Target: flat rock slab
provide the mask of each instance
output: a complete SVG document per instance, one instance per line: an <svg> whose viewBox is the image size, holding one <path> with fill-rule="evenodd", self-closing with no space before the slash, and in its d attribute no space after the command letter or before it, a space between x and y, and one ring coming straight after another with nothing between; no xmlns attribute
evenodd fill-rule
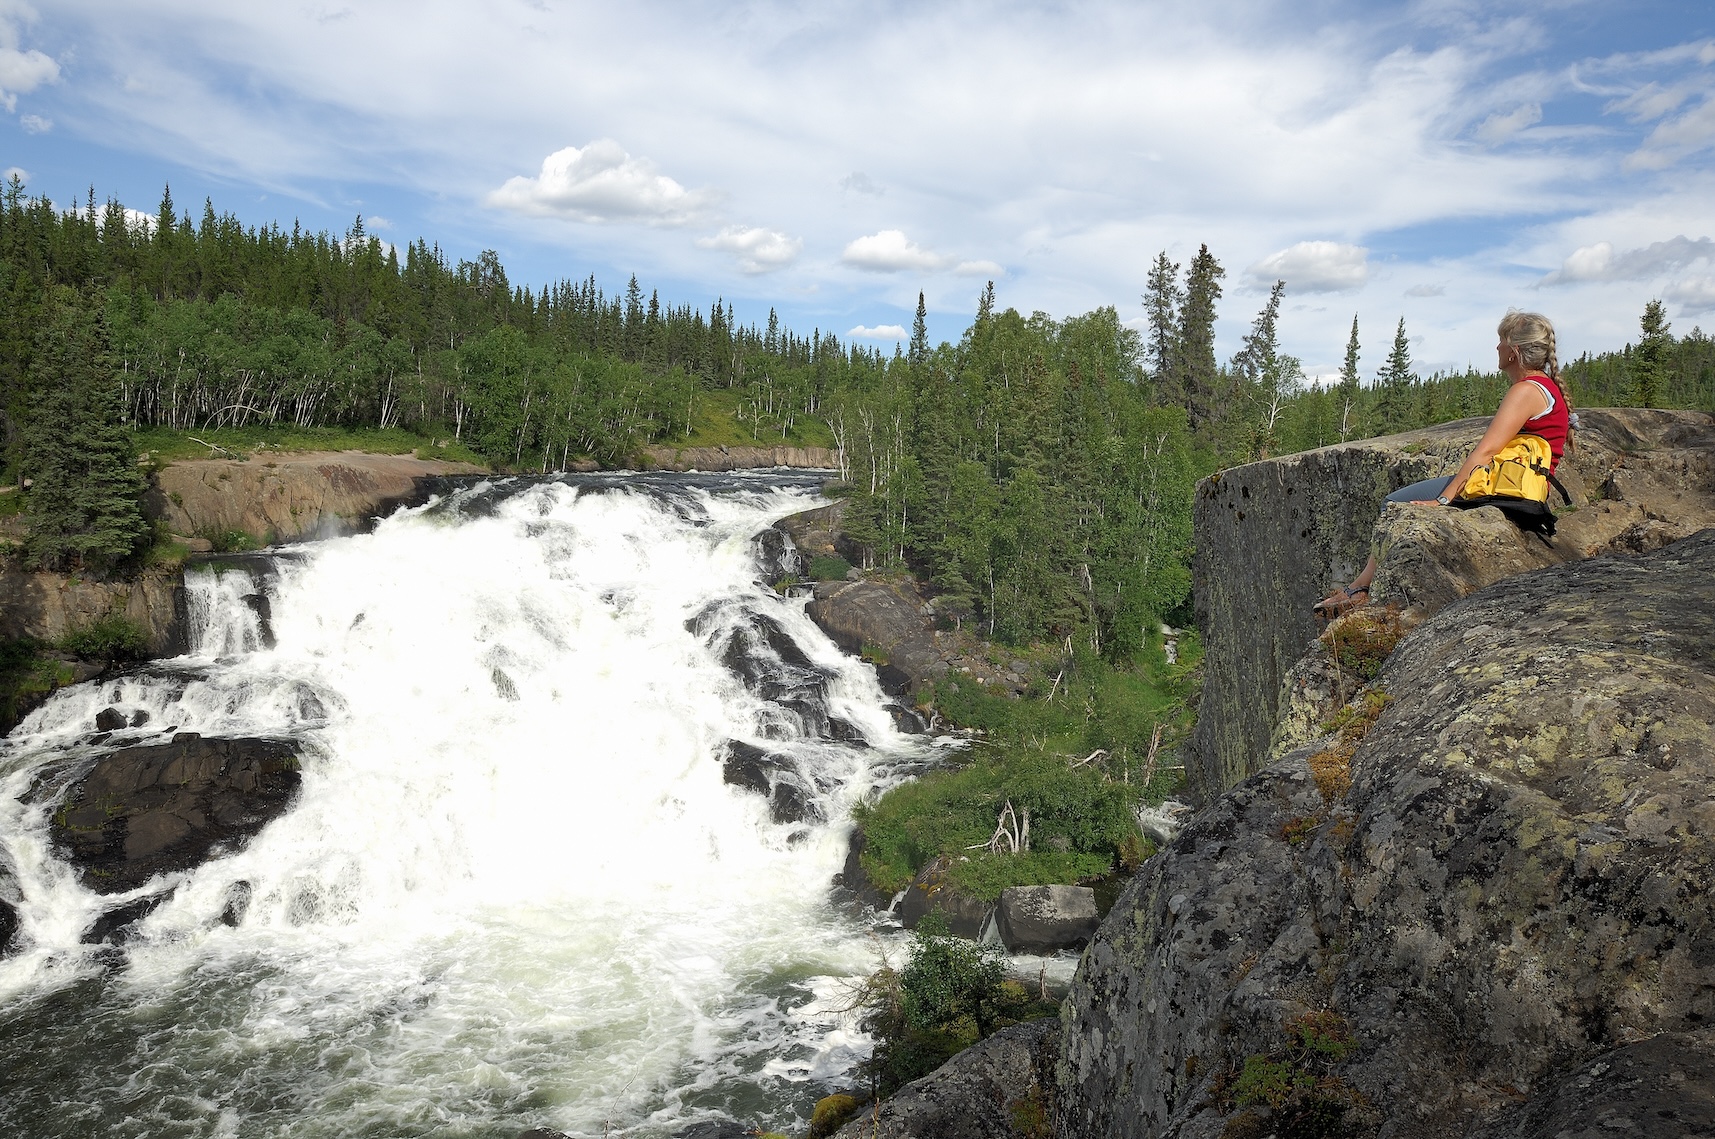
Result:
<svg viewBox="0 0 1715 1139"><path fill-rule="evenodd" d="M996 925L1001 941L1013 952L1043 954L1082 947L1094 935L1099 923L1095 892L1090 888L1062 885L1009 887L1002 891L996 910Z"/></svg>
<svg viewBox="0 0 1715 1139"><path fill-rule="evenodd" d="M1715 1136L1715 1029L1689 1033L1666 1033L1604 1054L1578 1067L1548 1090L1469 1139L1631 1139L1683 1139L1694 1136Z"/></svg>
<svg viewBox="0 0 1715 1139"><path fill-rule="evenodd" d="M52 838L63 856L79 867L85 887L105 895L135 889L159 873L192 867L225 850L239 846L289 807L301 783L296 748L283 740L247 738L204 738L194 733L179 733L170 742L122 748L98 760L90 773L73 785L51 821Z"/></svg>

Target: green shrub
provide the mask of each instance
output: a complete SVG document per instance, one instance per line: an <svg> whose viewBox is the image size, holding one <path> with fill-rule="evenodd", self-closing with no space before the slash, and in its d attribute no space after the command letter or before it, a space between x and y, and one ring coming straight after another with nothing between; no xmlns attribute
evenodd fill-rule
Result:
<svg viewBox="0 0 1715 1139"><path fill-rule="evenodd" d="M814 1105L809 1132L810 1139L823 1139L834 1134L841 1126L860 1112L862 1108L861 1101L850 1095L841 1093L824 1097Z"/></svg>
<svg viewBox="0 0 1715 1139"><path fill-rule="evenodd" d="M853 566L843 558L833 555L812 557L808 572L811 580L816 582L844 580Z"/></svg>
<svg viewBox="0 0 1715 1139"><path fill-rule="evenodd" d="M262 548L264 544L255 537L244 530L235 528L217 529L210 528L199 532L199 536L209 541L215 553L233 553L251 551Z"/></svg>
<svg viewBox="0 0 1715 1139"><path fill-rule="evenodd" d="M131 660L142 655L146 647L146 637L141 627L121 614L113 613L73 628L59 640L59 648L87 660Z"/></svg>

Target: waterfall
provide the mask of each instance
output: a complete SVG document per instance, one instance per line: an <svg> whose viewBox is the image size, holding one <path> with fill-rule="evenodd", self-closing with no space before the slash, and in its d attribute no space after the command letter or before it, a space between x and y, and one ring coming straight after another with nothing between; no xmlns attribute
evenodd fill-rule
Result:
<svg viewBox="0 0 1715 1139"><path fill-rule="evenodd" d="M578 1134L666 1135L715 1115L789 1128L864 1055L865 1043L838 1013L848 979L875 967L874 931L830 905L828 883L843 861L852 805L933 758L927 740L898 731L871 669L843 654L762 579L755 536L781 517L817 505L814 483L800 477L732 475L488 481L385 521L370 534L267 553L186 575L189 655L59 692L0 745L0 887L18 900L20 940L0 972L0 1130L16 1134L387 1136L410 1134L509 1136L539 1124ZM99 897L84 889L47 843L54 795L115 744L158 741L177 731L290 738L303 750L299 800L240 850L125 894ZM80 942L105 909L171 889L120 949ZM113 736L94 736L95 713L113 707L127 720ZM236 927L220 920L238 894L249 900Z"/></svg>

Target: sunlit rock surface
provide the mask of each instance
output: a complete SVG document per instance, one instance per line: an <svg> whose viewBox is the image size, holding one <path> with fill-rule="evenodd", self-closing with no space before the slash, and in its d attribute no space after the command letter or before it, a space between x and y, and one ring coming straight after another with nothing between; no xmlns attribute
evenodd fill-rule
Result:
<svg viewBox="0 0 1715 1139"><path fill-rule="evenodd" d="M1295 1065L1338 1083L1320 1087L1356 1135L1458 1137L1528 1103L1550 1118L1566 1100L1568 1071L1608 1051L1663 1033L1699 1032L1715 1021L1715 699L1715 529L1648 554L1587 560L1514 577L1447 607L1406 636L1377 681L1393 699L1356 750L1345 798L1326 802L1305 762L1320 746L1313 742L1215 800L1123 893L1085 956L1064 1013L1065 1040L1058 1071L1061 1136L1219 1136L1243 1114L1259 1136L1282 1122L1263 1099L1246 1100L1237 1081L1249 1058ZM1295 1019L1331 1013L1353 1044L1348 1055L1308 1062L1290 1037ZM1695 1066L1680 1070L1706 1100L1711 1090ZM1495 1135L1556 1134L1527 1128Z"/></svg>
<svg viewBox="0 0 1715 1139"><path fill-rule="evenodd" d="M1263 767L1276 724L1283 681L1319 629L1311 605L1360 571L1373 545L1383 554L1373 598L1431 613L1453 600L1518 572L1611 552L1640 554L1715 524L1715 418L1702 412L1601 409L1581 411L1584 427L1558 473L1579 508L1561 517L1553 546L1519 531L1493 507L1466 512L1398 506L1377 522L1380 503L1389 491L1414 481L1453 472L1488 421L1475 418L1418 431L1316 450L1238 467L1203 481L1196 492L1194 592L1206 653L1202 704L1186 767L1190 794L1201 803Z"/></svg>

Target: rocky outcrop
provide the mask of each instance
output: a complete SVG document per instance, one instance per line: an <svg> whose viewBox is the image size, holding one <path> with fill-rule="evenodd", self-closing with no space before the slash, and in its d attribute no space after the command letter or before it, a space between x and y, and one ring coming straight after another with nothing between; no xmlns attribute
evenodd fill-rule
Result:
<svg viewBox="0 0 1715 1139"><path fill-rule="evenodd" d="M1053 1061L1059 1026L1054 1020L1039 1020L1005 1028L954 1057L935 1072L910 1083L876 1109L866 1110L835 1133L837 1139L1008 1139L1043 1134L1052 1109Z"/></svg>
<svg viewBox="0 0 1715 1139"><path fill-rule="evenodd" d="M263 453L244 460L218 459L176 462L159 471L144 501L145 513L179 535L203 537L237 531L263 544L354 533L399 506L427 499L430 478L480 472L480 468L461 463L355 452Z"/></svg>
<svg viewBox="0 0 1715 1139"><path fill-rule="evenodd" d="M641 451L644 469L715 472L757 468L784 467L830 470L839 468L839 453L829 448L784 446L764 447L735 446L696 447L648 446Z"/></svg>
<svg viewBox="0 0 1715 1139"><path fill-rule="evenodd" d="M913 696L949 671L920 599L908 584L872 580L819 582L806 613L845 651L865 655L876 662L879 679L886 690L895 695Z"/></svg>
<svg viewBox="0 0 1715 1139"><path fill-rule="evenodd" d="M125 747L104 756L68 792L51 820L51 838L64 857L79 868L84 886L100 894L137 889L158 873L190 867L241 844L289 807L300 781L296 748L280 740L242 738L214 739L183 731L166 743Z"/></svg>
<svg viewBox="0 0 1715 1139"><path fill-rule="evenodd" d="M27 571L8 559L0 564L0 639L30 638L56 643L72 631L118 613L142 630L148 656L171 656L183 651L181 579L176 571L149 570L133 581L101 582L63 574Z"/></svg>
<svg viewBox="0 0 1715 1139"><path fill-rule="evenodd" d="M1612 409L1581 411L1585 427L1559 471L1578 508L1561 518L1553 546L1520 532L1492 507L1468 512L1418 507L1395 507L1377 524L1377 509L1386 492L1419 479L1452 472L1488 421L1474 418L1415 432L1341 445L1238 467L1203 481L1195 496L1196 553L1193 570L1195 600L1206 653L1203 695L1187 765L1188 792L1202 804L1262 766L1277 721L1284 679L1318 630L1311 607L1334 584L1352 579L1374 546L1382 552L1374 600L1399 602L1426 615L1459 597L1517 572L1611 552L1640 553L1715 524L1715 419L1705 413Z"/></svg>
<svg viewBox="0 0 1715 1139"><path fill-rule="evenodd" d="M897 917L905 927L914 929L931 913L939 915L945 923L948 934L973 940L978 939L994 907L989 903L965 893L954 884L950 875L956 856L940 855L926 863L903 892L896 908Z"/></svg>
<svg viewBox="0 0 1715 1139"><path fill-rule="evenodd" d="M1045 954L1084 947L1098 927L1098 910L1094 889L1060 884L1004 888L995 909L996 931L1002 943L1013 953Z"/></svg>
<svg viewBox="0 0 1715 1139"><path fill-rule="evenodd" d="M1691 1060L1672 1068L1673 1043L1637 1048L1659 1034L1704 1034L1715 1015L1715 743L1715 529L1648 554L1590 559L1513 577L1447 606L1408 634L1380 673L1367 708L1380 714L1352 751L1330 738L1310 743L1219 797L1125 889L1084 958L1062 1015L1065 1037L1057 1072L1061 1137L1175 1137L1306 1133L1441 1139L1493 1126L1490 1136L1580 1134L1549 1126L1591 1126L1577 1111L1611 1092L1578 1082L1601 1063L1677 1069L1706 1103L1711 1087Z"/></svg>
<svg viewBox="0 0 1715 1139"><path fill-rule="evenodd" d="M1470 1139L1610 1139L1621 1135L1641 1139L1674 1139L1715 1135L1715 1029L1696 1032L1667 1033L1605 1053L1577 1068L1525 1105L1503 1114L1503 1118L1473 1134Z"/></svg>

